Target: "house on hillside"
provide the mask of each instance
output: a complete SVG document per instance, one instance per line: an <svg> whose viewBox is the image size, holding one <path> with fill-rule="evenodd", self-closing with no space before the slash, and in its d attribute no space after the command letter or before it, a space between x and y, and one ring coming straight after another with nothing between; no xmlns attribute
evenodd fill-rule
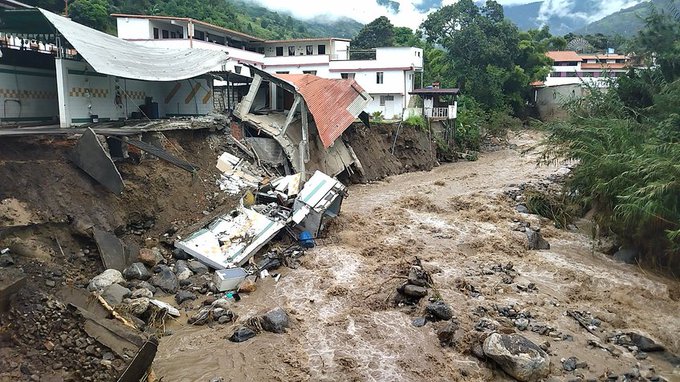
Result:
<svg viewBox="0 0 680 382"><path fill-rule="evenodd" d="M630 57L618 54L579 54L574 51L550 51L545 54L554 61L551 71L545 81L544 85L549 87L557 85L580 84L584 83L598 87L607 86L606 79L618 77L626 73L630 66Z"/></svg>
<svg viewBox="0 0 680 382"><path fill-rule="evenodd" d="M609 53L605 54L580 54L574 51L550 51L545 54L553 61L552 69L545 81L539 81L531 84L534 89L534 100L540 116L544 120L559 118L564 115L563 104L568 100L582 97L590 86L601 88L607 88L610 79L624 75L632 66L630 57L625 55Z"/></svg>
<svg viewBox="0 0 680 382"><path fill-rule="evenodd" d="M265 40L236 31L220 27L189 18L139 15L113 14L117 21L118 36L123 39L146 46L182 48L197 48L226 51L229 55L229 61L220 68L214 69L230 73L253 77L246 65L251 65L272 74L311 74L330 79L353 79L373 97L366 111L370 113L379 112L386 118L402 118L404 109L411 104L411 92L415 87L416 79L423 73L423 52L420 48L385 47L376 49L376 58L372 60L350 60L350 40L338 38L314 38L283 40ZM285 106L283 98L277 91L277 87L272 86L266 96L272 100L272 108L283 110ZM244 95L242 91L231 96L240 101Z"/></svg>

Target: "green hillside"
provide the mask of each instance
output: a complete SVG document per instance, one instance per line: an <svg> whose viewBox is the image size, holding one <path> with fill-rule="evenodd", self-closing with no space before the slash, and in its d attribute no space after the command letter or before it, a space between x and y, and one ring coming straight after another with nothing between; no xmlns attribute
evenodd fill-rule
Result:
<svg viewBox="0 0 680 382"><path fill-rule="evenodd" d="M612 14L600 20L590 24L577 31L577 33L593 34L600 33L606 35L620 35L628 37L636 35L644 26L644 17L649 14L651 8L654 7L659 11L670 12L677 12L680 8L680 0L654 0L642 3L637 5Z"/></svg>
<svg viewBox="0 0 680 382"><path fill-rule="evenodd" d="M347 18L330 19L321 17L314 20L302 20L294 18L290 15L269 10L263 7L240 0L205 0L201 1L191 0L71 0L69 4L69 15L73 20L97 29L115 34L115 22L109 15L113 13L124 13L189 17L257 36L266 39L282 39L312 37L334 37L351 38L355 36L363 25L357 21ZM26 3L44 8L59 13L64 13L64 2L57 0L27 0Z"/></svg>

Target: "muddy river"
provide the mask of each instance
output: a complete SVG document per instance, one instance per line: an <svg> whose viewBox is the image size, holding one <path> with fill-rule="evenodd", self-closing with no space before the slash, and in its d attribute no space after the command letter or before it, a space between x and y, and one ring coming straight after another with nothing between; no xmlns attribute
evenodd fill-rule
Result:
<svg viewBox="0 0 680 382"><path fill-rule="evenodd" d="M677 283L634 266L618 263L596 251L585 221L578 224L580 229L558 230L548 220L518 212L505 192L526 183L540 182L565 169L558 166L536 166L539 153L533 148L539 136L530 132L512 137L513 148L480 155L479 161L443 165L429 172L403 174L373 184L352 186L341 213L317 247L307 253L300 268L283 270L278 282L271 278L258 281L258 289L233 305L240 321L279 305L288 312L293 323L286 334L263 333L242 344L228 342L235 325L194 327L186 324L186 315L170 325L173 334L162 338L154 369L157 378L168 381L382 381L508 380L508 376L470 354L470 334L486 324L503 331L516 331L514 322L498 313L503 306L530 315L530 326L521 333L537 344L548 343L552 364L551 375L559 380L603 378L607 372L622 376L636 367L642 376L660 375L671 381L680 381L680 370L665 358L650 353L646 359L636 359L633 353L621 346L616 354L588 345L590 339L608 346L607 334L631 330L642 332L664 344L671 352L680 353L680 306ZM391 302L416 256L431 273L437 292L452 308L460 327L454 346L441 347L436 334L437 323L415 328L411 320L422 316L426 298L417 306L396 306ZM516 229L521 221L541 228L552 249L532 252L526 249L526 235ZM569 310L586 312L602 323L592 335L565 313ZM571 372L563 371L561 360L573 356L588 363L587 368ZM506 273L491 270L511 264L515 272L509 283ZM532 331L531 327L549 327L547 331Z"/></svg>

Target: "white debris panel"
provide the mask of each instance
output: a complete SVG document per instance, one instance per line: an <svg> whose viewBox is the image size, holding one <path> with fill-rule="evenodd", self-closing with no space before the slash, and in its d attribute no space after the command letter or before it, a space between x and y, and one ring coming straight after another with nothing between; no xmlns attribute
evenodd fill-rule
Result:
<svg viewBox="0 0 680 382"><path fill-rule="evenodd" d="M216 269L226 269L240 266L249 260L252 256L275 236L286 224L272 220L261 214L245 207L242 207L230 214L222 216L214 221L208 226L196 232L184 240L175 242L176 247L183 250L200 261Z"/></svg>
<svg viewBox="0 0 680 382"><path fill-rule="evenodd" d="M292 221L316 237L323 227L325 217L334 217L338 215L340 210L342 201L347 191L347 187L337 180L317 170L314 175L309 179L300 192L294 203Z"/></svg>
<svg viewBox="0 0 680 382"><path fill-rule="evenodd" d="M45 10L39 9L42 14L94 69L98 73L124 78L149 81L173 81L187 79L199 76L214 70L228 61L227 53L213 50L191 49L173 49L141 46L90 28Z"/></svg>

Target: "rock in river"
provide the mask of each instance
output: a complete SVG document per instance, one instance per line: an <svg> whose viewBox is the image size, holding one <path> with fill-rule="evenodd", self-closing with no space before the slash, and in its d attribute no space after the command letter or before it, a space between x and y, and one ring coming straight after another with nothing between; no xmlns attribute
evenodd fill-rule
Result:
<svg viewBox="0 0 680 382"><path fill-rule="evenodd" d="M453 313L449 305L444 302L440 300L429 304L426 308L426 313L429 318L434 321L445 320L449 320L453 317Z"/></svg>
<svg viewBox="0 0 680 382"><path fill-rule="evenodd" d="M507 335L503 334L493 333L484 341L483 350L485 355L499 365L506 373L520 381L535 381L547 376L550 371L550 358L541 348L523 336L515 334Z"/></svg>
<svg viewBox="0 0 680 382"><path fill-rule="evenodd" d="M252 330L246 327L240 327L229 337L229 341L234 342L243 342L248 340L256 336L256 333Z"/></svg>
<svg viewBox="0 0 680 382"><path fill-rule="evenodd" d="M88 291L101 291L113 284L117 283L121 283L125 281L122 276L121 272L115 269L108 269L96 276L91 280L88 286Z"/></svg>
<svg viewBox="0 0 680 382"><path fill-rule="evenodd" d="M284 333L289 324L288 314L281 308L275 308L267 313L261 317L261 324L263 329L270 332L277 333Z"/></svg>
<svg viewBox="0 0 680 382"><path fill-rule="evenodd" d="M533 250L550 250L550 245L542 236L539 230L534 230L528 227L526 229L526 233L528 240L528 249Z"/></svg>
<svg viewBox="0 0 680 382"><path fill-rule="evenodd" d="M176 293L179 287L179 282L177 277L170 269L166 268L154 275L150 280L150 283L155 286L161 289L167 293Z"/></svg>
<svg viewBox="0 0 680 382"><path fill-rule="evenodd" d="M151 276L151 274L145 266L141 262L137 262L124 269L123 276L128 280L148 280Z"/></svg>

